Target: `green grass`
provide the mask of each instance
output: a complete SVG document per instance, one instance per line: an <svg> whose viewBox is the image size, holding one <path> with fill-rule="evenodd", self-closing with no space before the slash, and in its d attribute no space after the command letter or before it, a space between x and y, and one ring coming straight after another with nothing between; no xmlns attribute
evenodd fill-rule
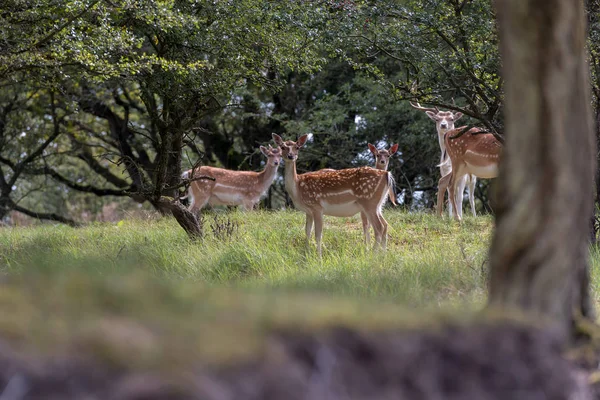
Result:
<svg viewBox="0 0 600 400"><path fill-rule="evenodd" d="M467 217L462 225L430 214L387 210L383 213L391 226L387 252L374 252L364 246L359 218L327 218L324 233L325 248L321 260L316 254L314 242L308 251L305 246L303 213L291 212L218 213L218 221L232 220L238 227L230 237L217 237L212 230L216 225L211 214L205 217L205 239L199 242L190 241L173 219L121 221L117 224L98 224L79 229L47 225L31 228L1 228L0 236L0 336L27 350L84 352L121 366L162 366L185 365L187 361L198 358L221 363L252 355L263 346L265 334L274 329L314 329L335 324L370 329L413 326L423 311L465 316L485 303L485 262L492 229L492 217ZM598 305L598 267L600 255L595 249L592 253L594 295Z"/></svg>
<svg viewBox="0 0 600 400"><path fill-rule="evenodd" d="M303 214L290 211L220 214L220 221L229 218L239 226L230 238L216 238L210 226L216 223L210 215L206 217L206 237L201 243L189 241L180 227L170 218L154 221L123 221L118 224L100 224L80 229L58 226L5 229L0 231L0 263L2 270L10 274L25 273L32 270L59 273L75 269L103 275L141 269L161 278L199 282L209 285L239 286L247 288L312 291L355 297L383 298L396 302L414 305L424 305L480 301L484 294L482 269L491 232L491 217L468 218L462 226L427 214L411 214L394 211L385 212L391 228L387 252L374 252L363 244L362 229L358 218L327 218L323 238L325 249L321 260L317 255L313 245L307 250L305 243Z"/></svg>

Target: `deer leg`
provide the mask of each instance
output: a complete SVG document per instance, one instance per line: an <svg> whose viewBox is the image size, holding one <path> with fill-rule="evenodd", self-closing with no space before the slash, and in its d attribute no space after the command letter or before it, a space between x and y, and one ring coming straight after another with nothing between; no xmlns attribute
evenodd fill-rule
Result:
<svg viewBox="0 0 600 400"><path fill-rule="evenodd" d="M384 227L383 223L380 218L377 210L371 211L366 211L363 206L363 211L366 215L370 224L372 225L374 230L376 243L375 244L375 248L378 248L382 243L382 237L384 233Z"/></svg>
<svg viewBox="0 0 600 400"><path fill-rule="evenodd" d="M205 193L201 193L193 194L192 192L190 203L189 210L194 213L196 213L207 205L210 199L210 194L211 193L207 192Z"/></svg>
<svg viewBox="0 0 600 400"><path fill-rule="evenodd" d="M469 197L470 206L471 208L473 217L476 217L475 200L474 195L475 197L475 193L476 179L475 175L469 175L468 183Z"/></svg>
<svg viewBox="0 0 600 400"><path fill-rule="evenodd" d="M382 246L383 250L386 250L387 246L387 240L388 224L384 217L383 216L379 211L378 213L378 217L380 221L382 224L383 229L382 234Z"/></svg>
<svg viewBox="0 0 600 400"><path fill-rule="evenodd" d="M204 181L196 181L191 184L189 189L190 199L190 204L188 208L191 212L195 213L206 206L210 199L214 183L210 181L202 182Z"/></svg>
<svg viewBox="0 0 600 400"><path fill-rule="evenodd" d="M254 208L255 204L254 202L246 201L244 202L243 203L243 207L245 211L252 211Z"/></svg>
<svg viewBox="0 0 600 400"><path fill-rule="evenodd" d="M307 212L306 217L305 229L306 237L306 244L308 248L310 244L310 240L313 224L313 216Z"/></svg>
<svg viewBox="0 0 600 400"><path fill-rule="evenodd" d="M322 238L323 220L323 215L321 211L315 211L317 212L313 212L313 216L315 229L315 235L317 246L317 251L320 258L322 255L321 242Z"/></svg>
<svg viewBox="0 0 600 400"><path fill-rule="evenodd" d="M444 197L446 190L448 190L450 200L450 196L449 183L451 178L452 172L450 172L441 178L438 183L438 187L437 212L440 217L441 217L443 213Z"/></svg>
<svg viewBox="0 0 600 400"><path fill-rule="evenodd" d="M451 192L450 193L450 188L448 185L447 189L448 197L448 210L449 216L451 219L454 215L453 204L450 200Z"/></svg>
<svg viewBox="0 0 600 400"><path fill-rule="evenodd" d="M450 196L450 200L456 210L457 209L456 200L456 191L458 184L464 175L460 170L460 168L455 168L452 173L449 184ZM455 213L455 218L460 222L462 218L458 213Z"/></svg>
<svg viewBox="0 0 600 400"><path fill-rule="evenodd" d="M365 239L365 243L368 247L371 241L370 234L370 227L368 219L365 213L361 211L360 215L362 221L363 231Z"/></svg>
<svg viewBox="0 0 600 400"><path fill-rule="evenodd" d="M452 166L447 164L443 164L440 166L440 170L442 178L448 175L452 172ZM456 210L455 210L451 201L450 200L450 190L448 186L446 186L446 190L448 193L448 209L449 217L452 218ZM443 196L442 194L442 198L443 200Z"/></svg>
<svg viewBox="0 0 600 400"><path fill-rule="evenodd" d="M464 192L468 177L467 174L457 181L457 186L455 194L456 197L455 212L459 217L461 220L463 216L463 204Z"/></svg>

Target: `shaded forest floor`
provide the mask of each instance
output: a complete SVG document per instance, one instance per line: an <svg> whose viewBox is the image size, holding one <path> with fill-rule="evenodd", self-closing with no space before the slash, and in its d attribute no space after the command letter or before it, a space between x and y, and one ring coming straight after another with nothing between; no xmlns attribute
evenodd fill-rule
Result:
<svg viewBox="0 0 600 400"><path fill-rule="evenodd" d="M294 398L365 398L376 395L398 398L426 398L433 381L458 381L481 370L496 394L514 388L526 392L540 385L575 388L581 376L562 360L550 334L512 324L499 328L494 320L481 329L477 340L469 321L485 300L487 250L493 225L490 217L468 218L462 226L431 215L386 211L385 215L391 226L387 253L366 251L359 219L327 219L324 237L326 249L322 260L304 246L303 216L295 212L219 213L205 215L205 239L199 243L190 242L172 219L124 221L117 224L100 224L78 229L60 226L0 229L0 397L9 392L15 398L81 398L85 394L97 398L147 399L156 398ZM455 390L470 398L489 398L479 386L451 386L434 390ZM511 355L537 373L507 373ZM423 366L411 375L417 386L394 378L421 362ZM598 305L598 253L593 253L594 296ZM474 356L478 364L474 369L465 353ZM414 334L425 326L430 335ZM368 374L376 365L379 372Z"/></svg>

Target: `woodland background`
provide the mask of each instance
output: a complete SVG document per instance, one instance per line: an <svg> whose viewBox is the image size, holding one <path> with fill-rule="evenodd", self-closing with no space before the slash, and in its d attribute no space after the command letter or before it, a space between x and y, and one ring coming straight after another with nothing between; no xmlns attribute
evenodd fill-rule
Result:
<svg viewBox="0 0 600 400"><path fill-rule="evenodd" d="M157 195L174 195L181 171L199 163L243 170L261 170L264 160L257 146L269 143L272 131L289 138L309 132L314 135L299 161L299 171L367 165L372 162L366 143L381 145L399 143L400 151L389 165L397 181L398 203L408 210L432 209L439 176L439 149L433 121L409 106L409 100L465 113L460 123L476 124L502 133L503 82L500 73L497 26L490 0L324 1L273 2L269 1L137 1L133 0L35 1L8 0L0 14L0 218L5 223L26 224L25 216L68 223L118 219L142 209L160 208ZM600 26L598 22L600 1L588 1L589 45L596 121L600 116ZM281 178L275 182L261 206L274 209L289 205ZM493 212L488 181L479 180L476 191L478 212Z"/></svg>

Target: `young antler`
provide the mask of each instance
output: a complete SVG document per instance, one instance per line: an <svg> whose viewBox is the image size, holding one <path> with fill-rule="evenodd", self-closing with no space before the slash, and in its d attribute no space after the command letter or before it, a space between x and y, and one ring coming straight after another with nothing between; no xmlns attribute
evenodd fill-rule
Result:
<svg viewBox="0 0 600 400"><path fill-rule="evenodd" d="M410 100L410 105L414 108L421 111L428 112L439 113L439 109L436 107L433 108L423 107L417 102L416 104L411 101Z"/></svg>

